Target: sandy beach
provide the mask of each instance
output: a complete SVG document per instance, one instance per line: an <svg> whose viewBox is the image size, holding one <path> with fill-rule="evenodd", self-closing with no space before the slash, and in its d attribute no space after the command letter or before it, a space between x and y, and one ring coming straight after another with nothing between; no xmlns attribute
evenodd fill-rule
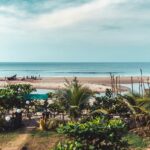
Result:
<svg viewBox="0 0 150 150"><path fill-rule="evenodd" d="M23 81L21 81L21 78L17 78L17 80L11 81L7 81L2 78L0 78L0 87L4 87L8 85L9 84L30 84L34 87L38 89L47 89L54 90L61 89L65 88L64 84L66 79L70 81L74 78L70 77L66 77L68 78L62 77L44 77L39 80L35 80L27 79ZM111 89L111 81L110 77L79 77L78 79L80 83L87 87L96 92L103 92L107 89ZM130 84L131 82L131 77L120 77L120 83L123 84ZM139 83L140 77L133 77L133 83ZM143 81L145 81L146 82L148 77L144 76L146 77L143 77ZM122 91L126 91L127 89L128 88L122 87Z"/></svg>

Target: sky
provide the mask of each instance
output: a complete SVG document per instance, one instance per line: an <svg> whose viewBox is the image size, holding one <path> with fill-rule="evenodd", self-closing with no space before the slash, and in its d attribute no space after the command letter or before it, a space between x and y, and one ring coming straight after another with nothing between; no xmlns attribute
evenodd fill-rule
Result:
<svg viewBox="0 0 150 150"><path fill-rule="evenodd" d="M0 61L3 62L44 62L115 62L146 62L150 61L150 0L0 0Z"/></svg>

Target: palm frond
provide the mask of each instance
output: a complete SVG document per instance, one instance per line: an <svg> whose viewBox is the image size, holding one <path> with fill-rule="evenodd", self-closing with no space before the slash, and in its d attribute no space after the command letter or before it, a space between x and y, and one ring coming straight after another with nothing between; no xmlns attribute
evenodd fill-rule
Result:
<svg viewBox="0 0 150 150"><path fill-rule="evenodd" d="M134 106L129 103L127 99L123 98L123 99L118 100L123 104L127 106L133 114L136 114L136 109L135 111Z"/></svg>

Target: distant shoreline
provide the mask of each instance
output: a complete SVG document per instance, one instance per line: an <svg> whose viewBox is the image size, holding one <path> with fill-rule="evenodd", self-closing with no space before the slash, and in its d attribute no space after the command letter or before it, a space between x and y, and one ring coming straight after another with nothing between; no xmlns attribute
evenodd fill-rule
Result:
<svg viewBox="0 0 150 150"><path fill-rule="evenodd" d="M10 81L6 81L9 82L29 82L33 83L37 82L35 83L45 82L43 83L48 82L52 82L56 83L65 82L65 78L66 79L70 81L75 77L77 77L79 81L82 83L88 83L103 84L111 84L111 77L106 76L102 77L101 76L99 77L78 77L79 76L70 77L66 76L68 77L53 77L49 76L51 77L39 77L41 78L36 80L30 79L26 79L25 81L21 81L22 77L17 77L17 79L13 81L14 80ZM120 81L121 84L130 84L131 82L131 76L120 76ZM139 83L139 81L141 77L142 76L132 76L133 78L133 83ZM150 76L143 76L143 81L146 82L148 77L150 78ZM4 77L0 77L0 80L1 82L5 80L5 78ZM115 76L115 77L119 77L119 76Z"/></svg>
<svg viewBox="0 0 150 150"><path fill-rule="evenodd" d="M39 80L28 79L23 81L21 81L21 78L17 78L16 80L12 81L4 81L4 78L1 77L0 80L0 87L4 87L8 85L9 84L30 84L34 87L38 89L47 89L54 90L63 89L65 88L64 84L65 80L66 79L70 81L74 78L72 77L41 77L41 79ZM92 90L96 92L104 92L106 89L111 88L111 78L109 77L78 77L79 82L85 86L89 87ZM131 77L120 77L120 84L131 84ZM140 77L141 76L135 76L137 77L133 77L133 83L139 83ZM145 81L146 83L148 76L144 76L143 79L144 83ZM128 88L122 87L122 91L126 91L127 89Z"/></svg>

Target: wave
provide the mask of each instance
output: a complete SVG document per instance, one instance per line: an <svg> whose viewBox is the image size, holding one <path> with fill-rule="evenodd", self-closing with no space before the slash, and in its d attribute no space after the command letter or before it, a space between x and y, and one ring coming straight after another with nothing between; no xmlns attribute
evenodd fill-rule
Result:
<svg viewBox="0 0 150 150"><path fill-rule="evenodd" d="M120 72L114 71L108 72L94 71L57 71L43 70L32 70L34 69L30 70L2 70L0 69L1 72L12 72L12 71L17 73L18 72L34 72L32 73L36 72L40 72L38 73L42 72L40 73L45 72L55 74L111 74L109 73L116 74L122 74L126 72Z"/></svg>
<svg viewBox="0 0 150 150"><path fill-rule="evenodd" d="M78 72L71 71L73 72L51 72L53 73L64 74L68 73L66 74L111 74L109 73L116 74L121 74L125 72L99 72L95 71L97 72L90 71L92 72L87 71L89 72L82 71Z"/></svg>

